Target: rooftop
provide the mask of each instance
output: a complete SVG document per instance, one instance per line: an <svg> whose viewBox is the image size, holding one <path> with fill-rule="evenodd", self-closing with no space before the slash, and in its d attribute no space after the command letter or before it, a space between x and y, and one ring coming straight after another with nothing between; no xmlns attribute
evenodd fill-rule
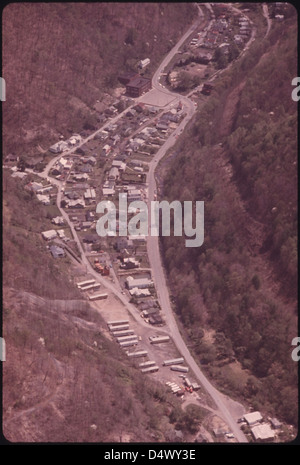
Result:
<svg viewBox="0 0 300 465"><path fill-rule="evenodd" d="M271 428L269 424L265 423L266 424L260 424L252 427L251 430L252 433L255 440L265 440L272 439L275 437L275 433Z"/></svg>
<svg viewBox="0 0 300 465"><path fill-rule="evenodd" d="M262 420L262 416L260 412L259 411L255 411L244 415L244 420L250 425L252 425Z"/></svg>
<svg viewBox="0 0 300 465"><path fill-rule="evenodd" d="M129 81L128 86L132 87L136 87L139 88L143 87L147 84L148 84L150 80L149 78L146 78L138 76L130 80L130 83Z"/></svg>

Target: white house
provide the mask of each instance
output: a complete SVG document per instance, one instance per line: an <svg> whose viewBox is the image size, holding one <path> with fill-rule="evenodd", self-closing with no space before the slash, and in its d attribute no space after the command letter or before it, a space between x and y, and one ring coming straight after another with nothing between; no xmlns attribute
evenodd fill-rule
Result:
<svg viewBox="0 0 300 465"><path fill-rule="evenodd" d="M48 240L46 241L52 240L57 237L57 232L54 230L50 230L42 232L42 236L44 240Z"/></svg>
<svg viewBox="0 0 300 465"><path fill-rule="evenodd" d="M47 195L41 194L37 194L37 199L46 206L50 205L50 197Z"/></svg>
<svg viewBox="0 0 300 465"><path fill-rule="evenodd" d="M60 141L50 147L49 150L50 151L53 153L60 153L66 150L68 150L68 143L64 141Z"/></svg>
<svg viewBox="0 0 300 465"><path fill-rule="evenodd" d="M140 289L136 287L134 288L129 290L130 295L138 297L147 297L151 295L149 289Z"/></svg>
<svg viewBox="0 0 300 465"><path fill-rule="evenodd" d="M87 200L95 200L96 198L96 194L95 189L91 188L89 188L89 190L88 188L84 194L84 198Z"/></svg>
<svg viewBox="0 0 300 465"><path fill-rule="evenodd" d="M134 288L143 289L148 288L153 286L153 282L151 279L147 278L135 278L131 276L128 276L126 279L126 284L128 289L130 290Z"/></svg>
<svg viewBox="0 0 300 465"><path fill-rule="evenodd" d="M57 230L57 235L58 235L60 239L64 239L65 237L65 233L64 229L59 229L61 230Z"/></svg>
<svg viewBox="0 0 300 465"><path fill-rule="evenodd" d="M147 58L143 60L140 60L138 66L140 66L138 67L142 69L144 68L150 64L150 60L151 59Z"/></svg>
<svg viewBox="0 0 300 465"><path fill-rule="evenodd" d="M62 157L58 160L57 164L60 169L71 169L71 168L73 164L72 160L67 159L63 157Z"/></svg>
<svg viewBox="0 0 300 465"><path fill-rule="evenodd" d="M50 221L54 224L57 225L63 225L64 223L64 218L62 216L58 216L54 218Z"/></svg>
<svg viewBox="0 0 300 465"><path fill-rule="evenodd" d="M251 432L255 440L262 441L266 441L274 439L275 435L275 431L271 429L270 425L266 423L262 424L261 424L251 427Z"/></svg>
<svg viewBox="0 0 300 465"><path fill-rule="evenodd" d="M263 418L260 412L259 411L255 411L244 415L244 419L248 424L250 426L260 422Z"/></svg>
<svg viewBox="0 0 300 465"><path fill-rule="evenodd" d="M115 192L115 189L113 188L106 187L108 188L103 187L102 190L103 196L107 197L111 197L114 196Z"/></svg>
<svg viewBox="0 0 300 465"><path fill-rule="evenodd" d="M78 200L70 200L68 203L68 208L85 208L85 201L81 199L76 199Z"/></svg>
<svg viewBox="0 0 300 465"><path fill-rule="evenodd" d="M112 165L112 167L116 167L117 168L121 171L124 171L126 167L126 163L120 160L113 160Z"/></svg>

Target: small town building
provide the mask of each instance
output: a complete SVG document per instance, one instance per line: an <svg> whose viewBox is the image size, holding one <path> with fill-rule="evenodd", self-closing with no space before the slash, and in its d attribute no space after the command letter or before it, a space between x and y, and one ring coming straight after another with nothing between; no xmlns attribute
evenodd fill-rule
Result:
<svg viewBox="0 0 300 465"><path fill-rule="evenodd" d="M58 231L57 229L57 234L60 239L65 239L66 235L65 237L65 233L64 229L59 229Z"/></svg>
<svg viewBox="0 0 300 465"><path fill-rule="evenodd" d="M136 110L133 109L135 108L131 108L126 112L126 116L129 117L134 117L136 114Z"/></svg>
<svg viewBox="0 0 300 465"><path fill-rule="evenodd" d="M14 178L17 177L21 179L24 179L28 174L29 173L19 171L15 171L10 175Z"/></svg>
<svg viewBox="0 0 300 465"><path fill-rule="evenodd" d="M108 197L113 197L115 193L115 189L113 188L106 187L104 188L103 186L102 190L103 196Z"/></svg>
<svg viewBox="0 0 300 465"><path fill-rule="evenodd" d="M255 411L244 415L244 419L249 426L253 425L262 421L263 418L260 412L259 411Z"/></svg>
<svg viewBox="0 0 300 465"><path fill-rule="evenodd" d="M86 221L91 221L92 223L95 219L95 213L89 210L86 212L85 219L86 217Z"/></svg>
<svg viewBox="0 0 300 465"><path fill-rule="evenodd" d="M55 239L57 237L57 233L56 230L47 230L49 231L45 231L41 233L44 240L48 241L51 240Z"/></svg>
<svg viewBox="0 0 300 465"><path fill-rule="evenodd" d="M142 297L147 297L151 295L151 294L148 288L144 289L145 288L141 289L136 287L131 289L130 288L129 292L131 296Z"/></svg>
<svg viewBox="0 0 300 465"><path fill-rule="evenodd" d="M139 289L143 289L148 288L153 286L153 282L151 279L147 278L135 278L132 276L128 276L126 279L126 285L129 290L130 290L136 287Z"/></svg>
<svg viewBox="0 0 300 465"><path fill-rule="evenodd" d="M95 200L96 198L96 194L95 189L91 188L89 188L85 191L84 195L84 199L87 200Z"/></svg>
<svg viewBox="0 0 300 465"><path fill-rule="evenodd" d="M39 194L37 194L37 198L42 204L46 206L50 205L50 199L49 195Z"/></svg>
<svg viewBox="0 0 300 465"><path fill-rule="evenodd" d="M108 177L109 180L117 180L119 177L119 171L117 167L112 167L109 172Z"/></svg>
<svg viewBox="0 0 300 465"><path fill-rule="evenodd" d="M84 157L82 161L84 162L82 163L87 163L93 166L95 165L97 160L96 159L94 156L90 156L88 157Z"/></svg>
<svg viewBox="0 0 300 465"><path fill-rule="evenodd" d="M87 229L91 227L93 223L90 221L83 221L81 226L83 230L84 229Z"/></svg>
<svg viewBox="0 0 300 465"><path fill-rule="evenodd" d="M63 225L64 223L64 218L62 216L58 216L54 218L50 221L54 224L58 226Z"/></svg>
<svg viewBox="0 0 300 465"><path fill-rule="evenodd" d="M44 187L43 186L41 183L39 183L34 181L27 184L26 189L31 191L33 192L37 192Z"/></svg>
<svg viewBox="0 0 300 465"><path fill-rule="evenodd" d="M75 200L70 200L68 203L68 208L77 208L75 209L85 208L85 203L83 199L77 199Z"/></svg>
<svg viewBox="0 0 300 465"><path fill-rule="evenodd" d="M256 441L269 441L275 438L275 431L271 429L270 425L266 423L264 423L252 427L251 430L253 437Z"/></svg>
<svg viewBox="0 0 300 465"><path fill-rule="evenodd" d="M98 242L99 240L99 236L96 234L86 234L83 239L83 242L86 243L94 244Z"/></svg>
<svg viewBox="0 0 300 465"><path fill-rule="evenodd" d="M74 176L74 180L79 181L88 181L89 179L89 175L86 173L81 173L83 174L78 174Z"/></svg>
<svg viewBox="0 0 300 465"><path fill-rule="evenodd" d="M225 432L226 431L222 428L216 428L214 429L213 430L214 435L216 438L220 438L224 436Z"/></svg>
<svg viewBox="0 0 300 465"><path fill-rule="evenodd" d="M271 418L270 420L271 426L275 429L280 429L282 425L282 423L276 418Z"/></svg>
<svg viewBox="0 0 300 465"><path fill-rule="evenodd" d="M50 247L50 251L54 259L55 258L63 258L65 256L65 252L64 249L58 246L54 245L53 245L51 246Z"/></svg>
<svg viewBox="0 0 300 465"><path fill-rule="evenodd" d="M111 147L109 144L108 144L104 145L104 146L102 150L102 154L106 156L109 154L112 148Z"/></svg>
<svg viewBox="0 0 300 465"><path fill-rule="evenodd" d="M151 315L149 319L149 323L153 325L161 325L163 324L163 320L161 316L158 314L153 314L155 315Z"/></svg>
<svg viewBox="0 0 300 465"><path fill-rule="evenodd" d="M165 131L167 130L169 126L167 125L169 124L163 121L159 121L156 125L156 128L159 130Z"/></svg>
<svg viewBox="0 0 300 465"><path fill-rule="evenodd" d="M50 151L53 153L57 154L69 149L68 143L64 141L60 141L50 147L49 150Z"/></svg>
<svg viewBox="0 0 300 465"><path fill-rule="evenodd" d="M129 202L141 200L142 196L141 195L141 191L138 189L133 189L128 191L128 196L127 198Z"/></svg>
<svg viewBox="0 0 300 465"><path fill-rule="evenodd" d="M120 268L124 269L128 269L139 268L140 264L138 260L137 260L132 257L127 257L129 258L124 258L122 263L120 266Z"/></svg>
<svg viewBox="0 0 300 465"><path fill-rule="evenodd" d="M67 170L72 168L73 162L71 159L66 159L68 158L61 157L58 161L57 163L58 169L65 169Z"/></svg>
<svg viewBox="0 0 300 465"><path fill-rule="evenodd" d="M147 59L140 60L138 64L138 67L142 69L143 69L150 64L150 60L149 58L145 58Z"/></svg>
<svg viewBox="0 0 300 465"><path fill-rule="evenodd" d="M133 78L126 86L126 92L129 96L134 97L138 97L140 96L151 89L151 79L142 77L138 76L140 77Z"/></svg>
<svg viewBox="0 0 300 465"><path fill-rule="evenodd" d="M88 174L92 173L93 169L91 165L89 164L85 164L83 165L78 167L77 170L79 172L84 174Z"/></svg>
<svg viewBox="0 0 300 465"><path fill-rule="evenodd" d="M119 251L126 249L133 249L133 241L129 239L126 237L118 237L115 244L116 249Z"/></svg>
<svg viewBox="0 0 300 465"><path fill-rule="evenodd" d="M114 159L112 163L112 167L116 167L117 169L121 171L125 171L126 166L126 162L125 164L122 160L118 160Z"/></svg>
<svg viewBox="0 0 300 465"><path fill-rule="evenodd" d="M158 312L158 310L159 309L151 307L153 308L149 308L142 311L142 313L143 317L147 318L151 316L156 315Z"/></svg>
<svg viewBox="0 0 300 465"><path fill-rule="evenodd" d="M5 163L17 163L19 160L19 156L10 153L10 154L6 156L5 161Z"/></svg>

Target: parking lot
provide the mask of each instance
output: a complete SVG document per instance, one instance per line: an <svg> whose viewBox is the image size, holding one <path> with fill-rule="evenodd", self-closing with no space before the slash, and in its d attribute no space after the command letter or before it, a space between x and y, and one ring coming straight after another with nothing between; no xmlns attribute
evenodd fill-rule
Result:
<svg viewBox="0 0 300 465"><path fill-rule="evenodd" d="M153 89L146 94L142 97L141 98L141 102L147 105L151 105L159 107L164 107L171 103L173 101L177 98L164 92Z"/></svg>

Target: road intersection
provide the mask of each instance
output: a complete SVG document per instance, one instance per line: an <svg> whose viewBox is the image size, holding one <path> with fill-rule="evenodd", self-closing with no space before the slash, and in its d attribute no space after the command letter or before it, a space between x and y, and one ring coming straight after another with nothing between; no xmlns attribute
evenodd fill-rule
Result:
<svg viewBox="0 0 300 465"><path fill-rule="evenodd" d="M219 415L226 423L238 442L247 442L247 439L237 424L237 411L242 407L218 391L203 373L191 354L179 331L171 306L166 280L159 249L159 238L148 235L147 240L147 250L158 298L166 324L165 328L160 328L159 331L170 335L179 351L198 380L214 401ZM166 56L154 74L152 84L154 91L163 95L161 102L165 102L164 109L168 109L175 105L179 99L182 103L185 115L183 119L171 135L160 148L149 164L149 170L147 175L148 195L148 206L156 197L157 188L155 178L155 170L159 162L174 144L178 136L193 117L196 111L195 103L186 96L176 94L163 87L160 81L166 67L173 58L183 44L195 30L203 20L203 13L201 7L197 4L199 12L197 20L186 32L179 41ZM64 183L49 176L50 171L61 154L52 159L44 170L39 176L53 183L58 188L57 205L64 219L70 228L81 255L81 263L85 266L87 271L101 283L103 287L109 289L121 302L139 324L149 329L149 325L140 317L134 305L129 302L127 296L122 293L121 287L117 279L110 281L98 274L93 268L84 250L74 227L67 214L61 206L61 202ZM108 123L83 140L77 147L84 145L107 126ZM124 116L128 109L110 120L109 124L113 123ZM147 96L141 96L135 100L134 105L147 100ZM71 154L74 150L70 150L63 155Z"/></svg>

